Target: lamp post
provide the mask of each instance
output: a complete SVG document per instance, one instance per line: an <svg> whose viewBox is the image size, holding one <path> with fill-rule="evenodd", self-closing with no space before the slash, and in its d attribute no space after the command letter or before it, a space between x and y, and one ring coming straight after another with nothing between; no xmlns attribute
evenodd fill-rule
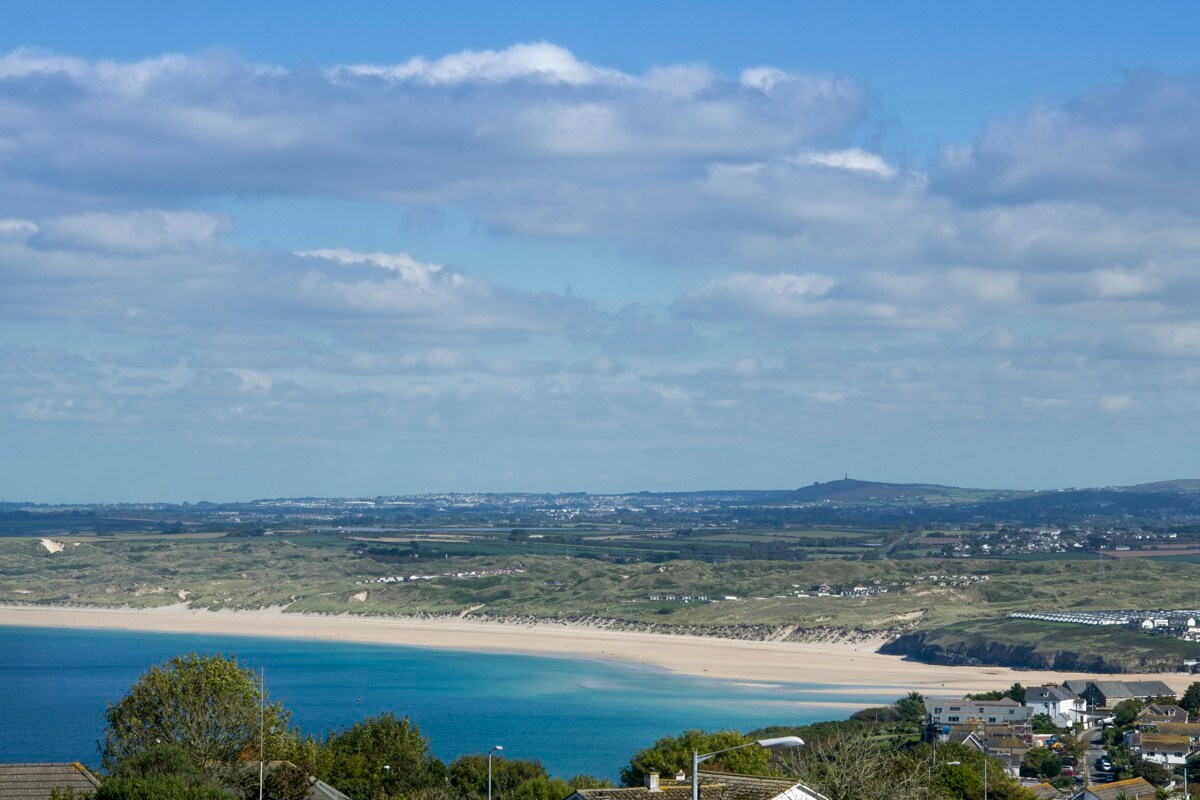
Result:
<svg viewBox="0 0 1200 800"><path fill-rule="evenodd" d="M493 753L504 750L502 745L496 745L487 753L488 763L488 789L487 796L488 800L492 800Z"/></svg>
<svg viewBox="0 0 1200 800"><path fill-rule="evenodd" d="M984 767L983 773L984 789L984 800L987 800L988 794L988 759L985 752L983 761ZM956 766L961 764L961 761L950 761L943 764L947 766Z"/></svg>
<svg viewBox="0 0 1200 800"><path fill-rule="evenodd" d="M800 737L792 736L758 740L745 744L705 754L700 754L694 750L692 756L691 785L691 800L699 800L699 787L698 776L699 764L717 755L754 746L770 750L785 749L803 746L804 742Z"/></svg>

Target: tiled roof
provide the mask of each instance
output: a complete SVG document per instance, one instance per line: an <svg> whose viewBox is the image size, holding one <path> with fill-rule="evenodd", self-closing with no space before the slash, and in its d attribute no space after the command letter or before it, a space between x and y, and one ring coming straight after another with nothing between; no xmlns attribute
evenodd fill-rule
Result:
<svg viewBox="0 0 1200 800"><path fill-rule="evenodd" d="M1159 734L1183 736L1196 737L1200 737L1200 722L1191 722L1187 723L1179 722L1158 722L1154 727Z"/></svg>
<svg viewBox="0 0 1200 800"><path fill-rule="evenodd" d="M1186 736L1179 736L1147 733L1139 735L1135 740L1144 751L1161 752L1185 752L1189 749L1190 739Z"/></svg>
<svg viewBox="0 0 1200 800"><path fill-rule="evenodd" d="M700 770L700 784L715 784L722 787L721 800L770 800L786 793L796 785L794 780L708 771Z"/></svg>
<svg viewBox="0 0 1200 800"><path fill-rule="evenodd" d="M1008 708L1021 705L1011 698L1006 696L998 700L973 700L960 697L924 697L924 703L927 709L937 706L945 707L950 706L987 708L1001 707Z"/></svg>
<svg viewBox="0 0 1200 800"><path fill-rule="evenodd" d="M1095 681L1091 682L1108 700L1141 697L1174 696L1174 691L1162 681L1154 680L1150 681Z"/></svg>
<svg viewBox="0 0 1200 800"><path fill-rule="evenodd" d="M700 800L774 800L779 797L785 800L828 800L824 796L790 779L743 775L731 773L699 771ZM653 792L644 787L622 788L582 789L573 794L584 800L690 800L691 794L690 782L679 783L673 781L661 783L659 791Z"/></svg>
<svg viewBox="0 0 1200 800"><path fill-rule="evenodd" d="M1058 686L1048 685L1044 686L1030 687L1026 688L1025 699L1026 704L1042 702L1059 702L1073 699L1074 695L1069 689Z"/></svg>
<svg viewBox="0 0 1200 800"><path fill-rule="evenodd" d="M1187 711L1177 705L1171 704L1150 704L1137 715L1137 721L1142 722L1150 720L1185 723L1189 721L1189 716Z"/></svg>
<svg viewBox="0 0 1200 800"><path fill-rule="evenodd" d="M1030 792L1040 800L1055 800L1063 796L1060 790L1048 783L1044 783L1027 787Z"/></svg>
<svg viewBox="0 0 1200 800"><path fill-rule="evenodd" d="M78 761L69 763L36 763L0 764L0 798L7 800L48 800L53 788L92 791L99 787L99 782Z"/></svg>
<svg viewBox="0 0 1200 800"><path fill-rule="evenodd" d="M1123 796L1131 800L1148 800L1154 797L1156 789L1153 785L1141 778L1128 779L1105 785L1088 787L1087 792L1098 800L1116 800Z"/></svg>
<svg viewBox="0 0 1200 800"><path fill-rule="evenodd" d="M656 793L644 787L579 789L574 794L585 800L690 800L691 794L690 782L681 784L662 784ZM721 800L722 787L702 784L700 790L701 800Z"/></svg>

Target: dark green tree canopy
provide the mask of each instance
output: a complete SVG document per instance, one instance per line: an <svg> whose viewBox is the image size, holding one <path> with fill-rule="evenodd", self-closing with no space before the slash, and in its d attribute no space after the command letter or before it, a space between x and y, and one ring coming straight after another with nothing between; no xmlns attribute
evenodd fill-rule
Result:
<svg viewBox="0 0 1200 800"><path fill-rule="evenodd" d="M1193 682L1186 689L1180 701L1180 706L1189 712L1189 715L1200 716L1200 682Z"/></svg>
<svg viewBox="0 0 1200 800"><path fill-rule="evenodd" d="M324 743L315 747L313 755L322 778L353 798L371 798L381 794L388 796L408 796L414 792L445 787L446 767L429 752L427 740L407 717L397 718L389 712L364 720L343 731L330 734Z"/></svg>

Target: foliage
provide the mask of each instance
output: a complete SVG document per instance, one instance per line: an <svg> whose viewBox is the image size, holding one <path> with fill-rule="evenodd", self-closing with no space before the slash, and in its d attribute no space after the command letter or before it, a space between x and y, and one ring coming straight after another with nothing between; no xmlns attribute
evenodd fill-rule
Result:
<svg viewBox="0 0 1200 800"><path fill-rule="evenodd" d="M1113 715L1115 724L1122 727L1128 726L1132 724L1143 707L1142 701L1134 699L1129 699L1121 702L1115 707Z"/></svg>
<svg viewBox="0 0 1200 800"><path fill-rule="evenodd" d="M361 721L347 729L329 734L323 742L309 738L294 743L290 756L293 762L308 769L355 800L368 800L382 794L386 796L408 796L415 792L443 787L446 779L446 767L429 752L427 740L407 717L398 718L388 712Z"/></svg>
<svg viewBox="0 0 1200 800"><path fill-rule="evenodd" d="M211 775L229 775L242 753L252 751L256 754L260 731L260 693L252 673L232 658L192 654L173 658L143 674L121 700L109 706L105 714L107 724L102 747L102 762L106 769L114 770L129 757L152 749L159 743L178 745L191 763ZM278 704L271 704L265 710L266 725L277 733L271 739L287 734L287 715Z"/></svg>
<svg viewBox="0 0 1200 800"><path fill-rule="evenodd" d="M169 775L147 778L114 778L106 781L96 793L95 800L233 800L233 795L213 785L194 785L182 776Z"/></svg>
<svg viewBox="0 0 1200 800"><path fill-rule="evenodd" d="M998 701L1005 698L1009 698L1023 705L1025 701L1025 687L1016 681L1008 690L997 690L981 693L964 695L969 699L987 701Z"/></svg>
<svg viewBox="0 0 1200 800"><path fill-rule="evenodd" d="M925 716L924 697L919 693L914 691L897 701L896 708L902 720L911 723L919 723L923 721Z"/></svg>
<svg viewBox="0 0 1200 800"><path fill-rule="evenodd" d="M1179 703L1181 707L1188 711L1189 715L1195 715L1200 716L1200 682L1193 682L1187 688L1183 694Z"/></svg>
<svg viewBox="0 0 1200 800"><path fill-rule="evenodd" d="M150 800L155 797L164 800L227 800L231 796L212 782L207 774L192 761L186 749L179 745L158 745L130 755L117 765L96 795L97 800Z"/></svg>
<svg viewBox="0 0 1200 800"><path fill-rule="evenodd" d="M699 730L688 730L677 736L669 736L658 739L653 745L640 751L632 756L630 762L621 772L621 781L624 786L642 786L646 772L656 771L664 775L672 775L680 770L690 773L692 752L703 754L749 744L753 741L735 731L725 730L711 733ZM718 756L704 763L704 768L756 775L773 775L767 751L758 747L746 747L740 750Z"/></svg>
<svg viewBox="0 0 1200 800"><path fill-rule="evenodd" d="M1171 769L1164 765L1142 758L1137 758L1132 761L1132 771L1135 776L1140 777L1157 786L1163 786L1171 782L1174 776Z"/></svg>
<svg viewBox="0 0 1200 800"><path fill-rule="evenodd" d="M975 748L958 744L948 744L935 747L932 758L939 764L936 771L937 780L935 787L943 792L943 796L960 800L982 800L984 793L984 769L985 755ZM988 759L987 778L987 792L989 800L1033 800L1033 795L1009 776L1001 764L993 759Z"/></svg>
<svg viewBox="0 0 1200 800"><path fill-rule="evenodd" d="M1020 771L1023 776L1037 777L1045 779L1057 777L1062 771L1062 758L1055 752L1049 748L1043 747L1035 747L1027 751L1021 762Z"/></svg>
<svg viewBox="0 0 1200 800"><path fill-rule="evenodd" d="M937 746L924 744L898 749L885 746L879 741L845 732L841 737L825 740L785 757L785 765L796 778L834 800L964 800L981 800L983 793L983 755L973 748L955 744ZM989 774L989 797L998 800L1029 800L1032 796L1006 775L998 765L993 764Z"/></svg>
<svg viewBox="0 0 1200 800"><path fill-rule="evenodd" d="M58 787L53 787L48 800L90 800L95 796L90 792L81 792L77 794L73 787L60 788Z"/></svg>
<svg viewBox="0 0 1200 800"><path fill-rule="evenodd" d="M1033 715L1030 720L1033 732L1036 734L1051 734L1058 733L1060 729L1054 723L1052 718L1047 714L1042 713Z"/></svg>
<svg viewBox="0 0 1200 800"><path fill-rule="evenodd" d="M901 713L895 705L890 706L872 707L853 712L850 716L850 720L874 723L893 723L901 721Z"/></svg>

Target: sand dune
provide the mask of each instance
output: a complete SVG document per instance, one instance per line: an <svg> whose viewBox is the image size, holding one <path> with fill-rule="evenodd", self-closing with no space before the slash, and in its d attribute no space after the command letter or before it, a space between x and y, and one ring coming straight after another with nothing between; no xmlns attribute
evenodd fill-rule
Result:
<svg viewBox="0 0 1200 800"><path fill-rule="evenodd" d="M681 673L743 682L808 684L828 694L877 692L890 698L914 690L924 693L957 693L1007 687L1015 681L1031 685L1087 676L1080 674L979 667L949 667L921 664L873 652L880 642L834 643L763 642L628 632L549 623L522 625L493 623L455 618L446 619L292 614L277 609L250 611L196 611L179 604L151 609L123 609L0 604L0 625L197 633L356 642L595 659L648 664ZM1162 679L1180 692L1193 678L1187 674L1158 674L1150 676L1102 676Z"/></svg>

